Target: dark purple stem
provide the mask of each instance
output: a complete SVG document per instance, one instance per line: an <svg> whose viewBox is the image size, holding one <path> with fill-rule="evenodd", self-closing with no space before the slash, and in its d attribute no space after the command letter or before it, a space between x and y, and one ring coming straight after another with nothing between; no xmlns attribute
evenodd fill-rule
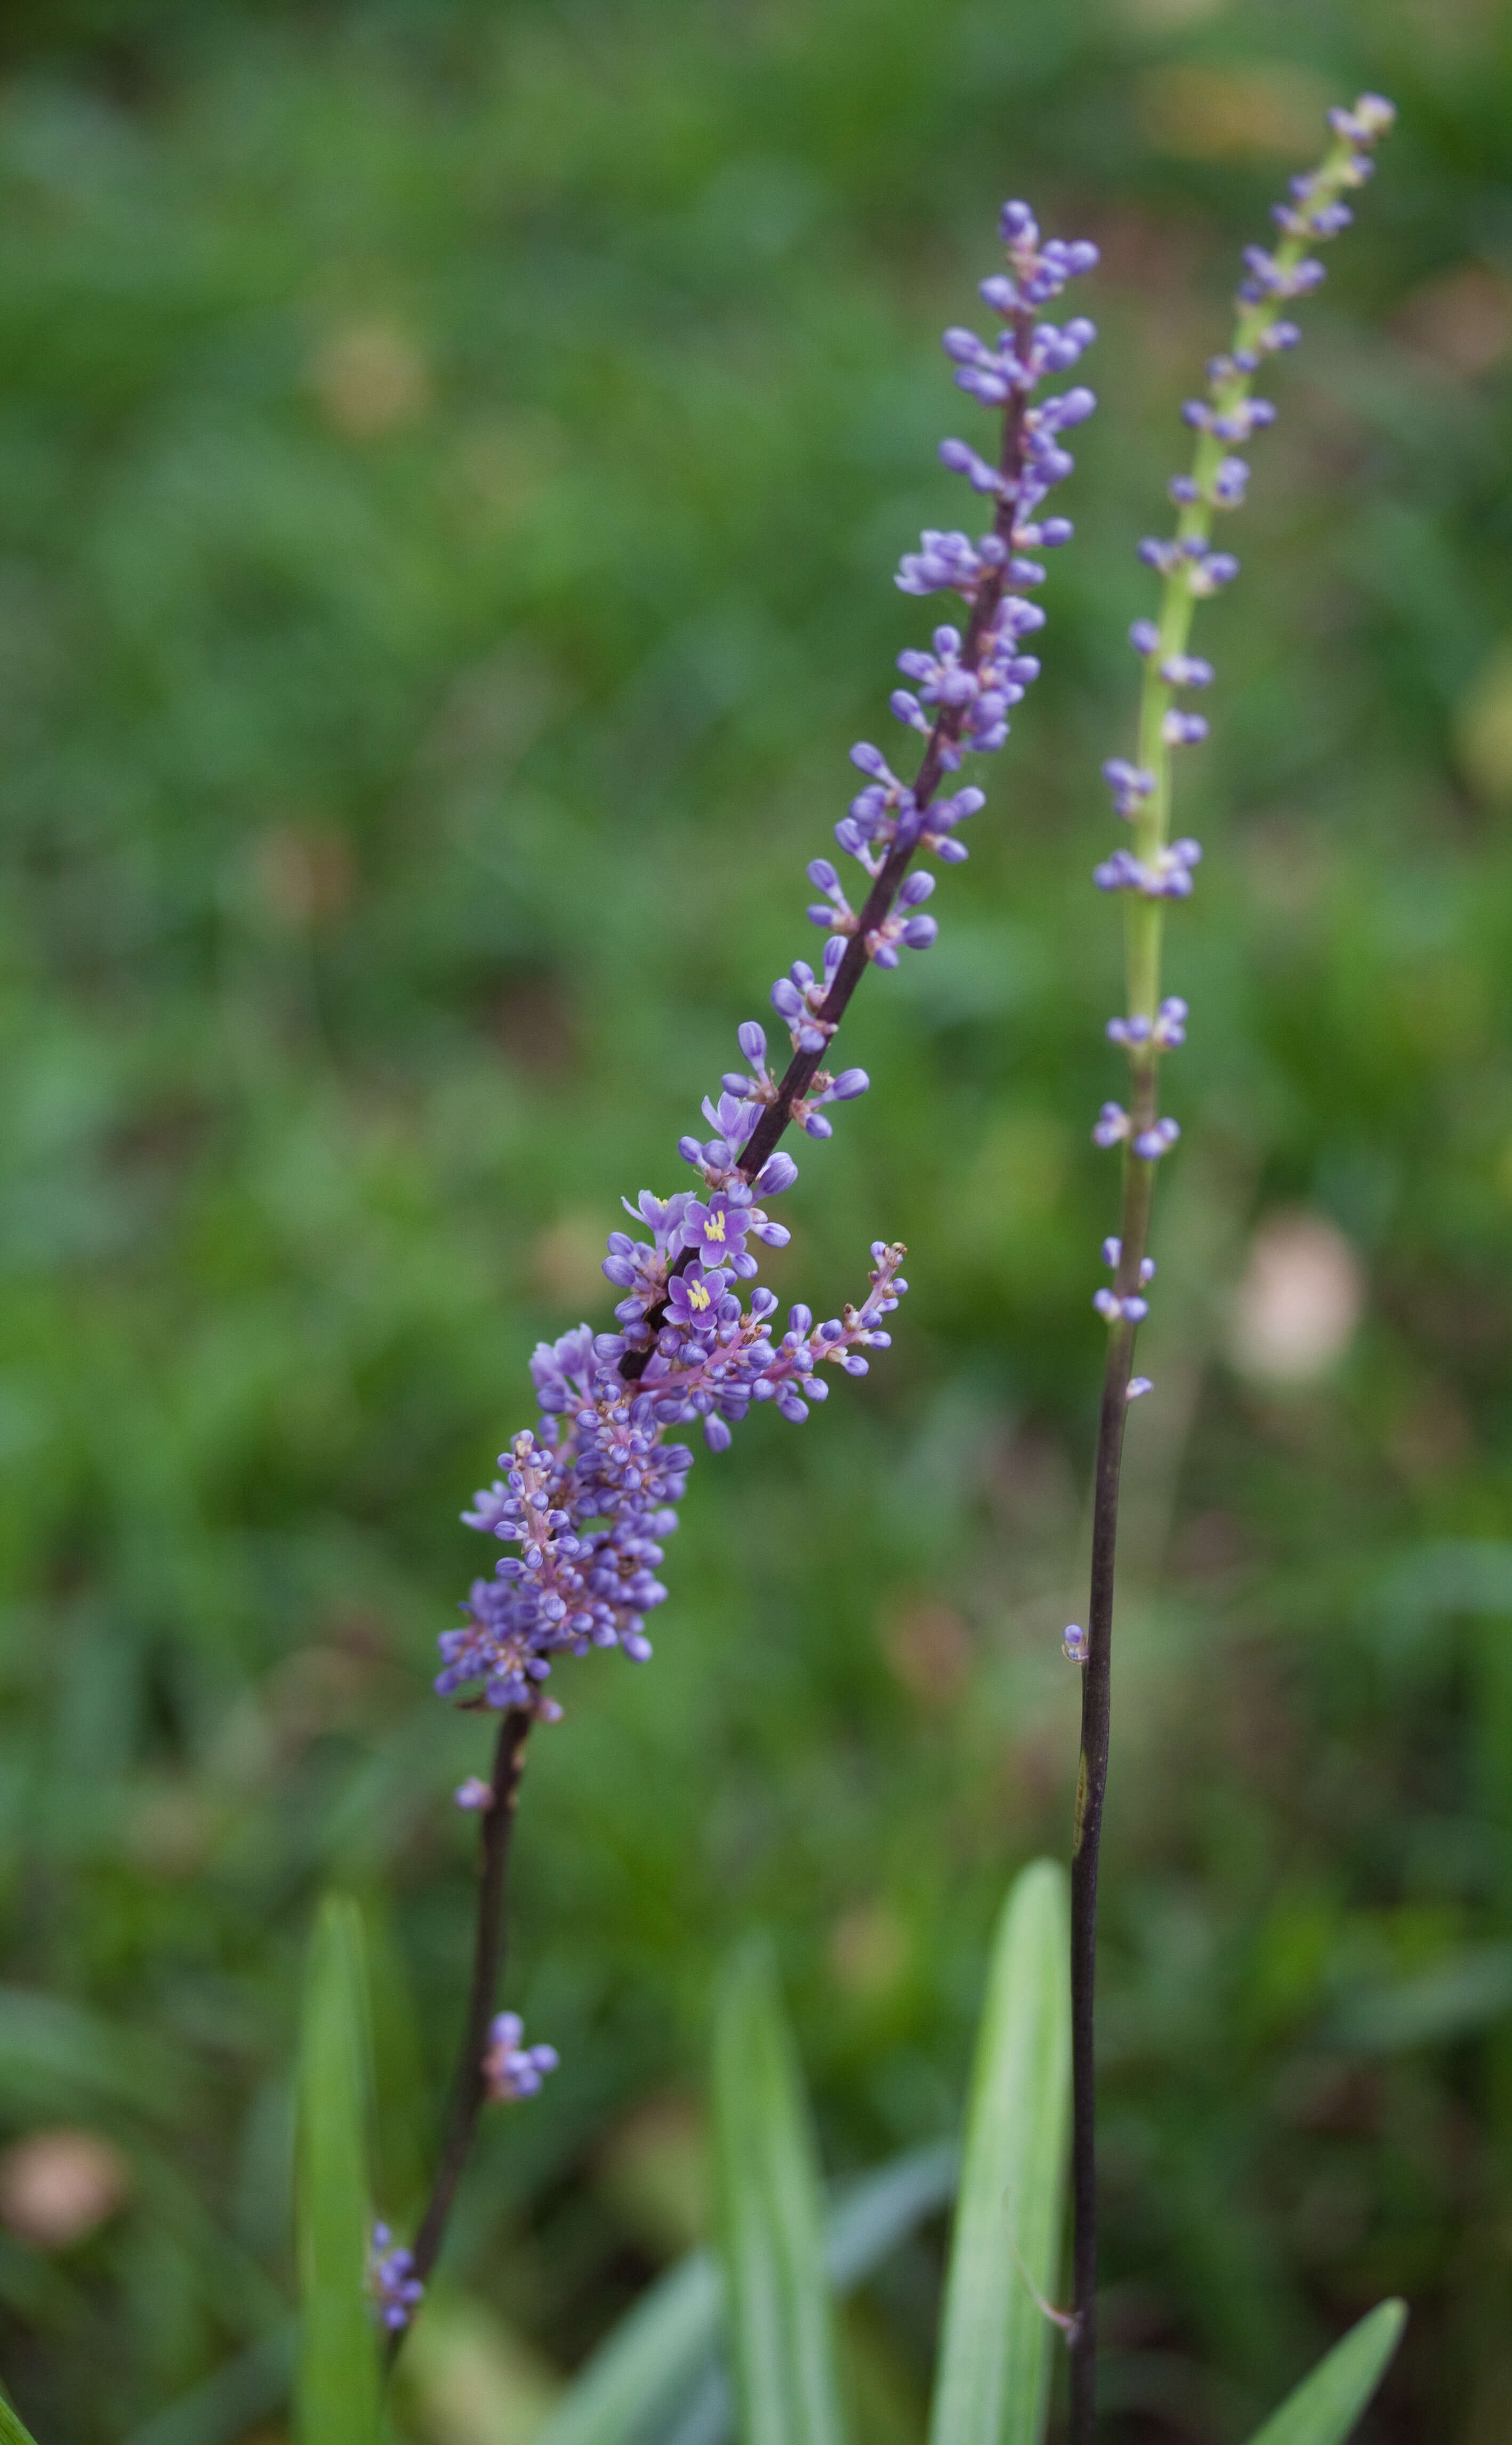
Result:
<svg viewBox="0 0 1512 2445"><path fill-rule="evenodd" d="M533 1718L528 1709L513 1708L504 1713L499 1726L491 1782L492 1801L480 1820L478 1894L472 1985L456 2074L448 2130L436 2179L413 2249L413 2274L423 2284L437 2261L487 2092L484 2063L505 1948L505 1909L508 1859L528 1737ZM388 2343L388 2364L397 2357L405 2329L393 2333Z"/></svg>
<svg viewBox="0 0 1512 2445"><path fill-rule="evenodd" d="M1081 1740L1072 1861L1072 1959L1073 2296L1071 2329L1071 2445L1092 2445L1096 2421L1096 2300L1098 2229L1095 2139L1094 1997L1099 1852L1111 1739L1111 1644L1121 1458L1136 1334L1134 1323L1120 1319L1110 1333L1100 1410L1094 1474L1092 1565L1087 1655L1083 1669ZM1139 1291L1152 1201L1154 1165L1129 1154L1125 1161L1119 1256L1112 1287L1121 1299ZM1132 1135L1152 1125L1155 1115L1155 1063L1147 1057L1134 1066Z"/></svg>

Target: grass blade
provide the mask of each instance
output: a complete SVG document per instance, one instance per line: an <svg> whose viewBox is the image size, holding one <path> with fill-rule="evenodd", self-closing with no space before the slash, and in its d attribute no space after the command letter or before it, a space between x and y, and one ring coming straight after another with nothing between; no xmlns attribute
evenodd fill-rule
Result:
<svg viewBox="0 0 1512 2445"><path fill-rule="evenodd" d="M718 2271L711 2254L699 2250L670 2268L610 2332L558 2404L532 2445L683 2445L684 2436L723 2436L723 2381L717 2367L721 2301ZM830 2211L824 2249L831 2282L842 2294L865 2280L905 2236L949 2199L956 2178L957 2152L947 2144L914 2150L849 2184Z"/></svg>
<svg viewBox="0 0 1512 2445"><path fill-rule="evenodd" d="M1250 2445L1340 2445L1352 2433L1381 2380L1398 2344L1408 2316L1405 2303L1391 2298L1358 2321L1252 2437Z"/></svg>
<svg viewBox="0 0 1512 2445"><path fill-rule="evenodd" d="M716 2184L734 2381L742 2445L840 2445L844 2435L836 2379L816 2156L795 2052L781 2004L774 1963L766 1948L751 1948L737 1957L723 1982L717 2019L714 2069Z"/></svg>
<svg viewBox="0 0 1512 2445"><path fill-rule="evenodd" d="M0 2394L0 2445L35 2445L35 2441L5 2398Z"/></svg>
<svg viewBox="0 0 1512 2445"><path fill-rule="evenodd" d="M619 2322L559 2403L532 2445L640 2445L641 2438L664 2434L667 2423L712 2365L718 2336L720 2302L718 2272L711 2255L701 2250L679 2262Z"/></svg>
<svg viewBox="0 0 1512 2445"><path fill-rule="evenodd" d="M361 1921L353 1901L329 1894L322 1905L311 1943L306 1980L298 2077L296 2164L296 2226L302 2316L296 2392L295 2433L303 2445L379 2445L381 2391L377 2339L363 2286L371 2222L366 2168L368 2070Z"/></svg>
<svg viewBox="0 0 1512 2445"><path fill-rule="evenodd" d="M1058 2270L1070 2095L1068 1906L1064 1873L1053 1861L1038 1861L1024 1869L1011 1889L999 1923L979 2033L942 2329L942 2345L930 2429L931 2445L1038 2445L1045 2432L1054 2327L1035 2300L1033 2287L1051 2295Z"/></svg>

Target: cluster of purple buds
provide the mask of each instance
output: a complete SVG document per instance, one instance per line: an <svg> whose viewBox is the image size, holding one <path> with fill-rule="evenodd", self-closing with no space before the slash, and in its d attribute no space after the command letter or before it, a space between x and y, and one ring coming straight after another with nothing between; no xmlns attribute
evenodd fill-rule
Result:
<svg viewBox="0 0 1512 2445"><path fill-rule="evenodd" d="M617 1646L632 1662L650 1658L644 1620L668 1594L658 1574L694 1458L686 1446L663 1440L671 1428L700 1422L708 1447L721 1451L752 1406L771 1402L793 1424L828 1396L827 1366L856 1376L868 1372L868 1351L891 1345L882 1321L905 1295L901 1246L876 1242L868 1298L816 1328L810 1309L795 1304L780 1339L774 1331L776 1295L758 1287L744 1307L733 1285L756 1270L741 1266L749 1235L787 1238L737 1188L699 1199L640 1200L654 1241L628 1241L606 1261L638 1284L630 1302L649 1351L641 1375L626 1380L618 1364L631 1345L625 1334L594 1334L587 1325L537 1350L531 1363L542 1416L500 1455L506 1477L476 1496L465 1521L515 1548L470 1590L461 1628L441 1634L441 1695L480 1684L483 1704L553 1720L560 1711L540 1689L558 1655ZM475 1777L456 1795L462 1807L486 1808L493 1796Z"/></svg>
<svg viewBox="0 0 1512 2445"><path fill-rule="evenodd" d="M961 631L948 624L935 629L930 653L910 648L898 656L898 668L919 684L919 696L899 688L889 700L895 716L928 738L935 712L943 706L962 713L961 745L980 753L995 752L1008 737L1007 711L1021 700L1041 670L1037 658L1018 652L1019 639L1044 622L1037 607L1008 596L1001 605L993 628L986 633L976 667L963 664ZM959 768L960 747L943 742L941 760L945 770Z"/></svg>
<svg viewBox="0 0 1512 2445"><path fill-rule="evenodd" d="M514 2102L539 2093L545 2078L558 2068L559 2057L551 2044L523 2045L524 2025L519 2014L507 2010L495 2016L491 2025L489 2046L482 2062L488 2096L494 2101Z"/></svg>
<svg viewBox="0 0 1512 2445"><path fill-rule="evenodd" d="M878 750L862 741L851 752L851 761L877 777L852 800L847 815L835 827L835 840L874 881L893 848L925 848L945 863L962 863L969 854L964 844L955 839L955 827L985 805L985 793L970 784L946 799L933 798L921 812L913 793L891 775Z"/></svg>
<svg viewBox="0 0 1512 2445"><path fill-rule="evenodd" d="M408 2325L423 2297L425 2285L413 2274L414 2260L412 2251L394 2244L391 2230L381 2221L373 2226L367 2267L366 2284L383 2325L391 2332L400 2332Z"/></svg>
<svg viewBox="0 0 1512 2445"><path fill-rule="evenodd" d="M1109 1040L1129 1049L1151 1043L1161 1051L1174 1049L1185 1043L1188 1007L1183 998L1173 996L1163 999L1154 1021L1141 1016L1111 1018L1107 1023L1105 1034Z"/></svg>
<svg viewBox="0 0 1512 2445"><path fill-rule="evenodd" d="M1247 462L1235 457L1223 457L1214 472L1206 497L1218 508L1236 509L1243 505L1250 471ZM1167 495L1179 507L1194 506L1205 496L1196 478L1180 473L1169 479ZM1295 326L1272 327L1295 331Z"/></svg>
<svg viewBox="0 0 1512 2445"><path fill-rule="evenodd" d="M1185 837L1158 850L1153 858L1143 861L1128 849L1120 848L1094 868L1092 880L1104 891L1133 890L1149 899L1184 899L1191 895L1194 869L1202 858L1201 845L1194 839Z"/></svg>
<svg viewBox="0 0 1512 2445"><path fill-rule="evenodd" d="M900 888L888 918L867 931L866 945L869 959L882 967L897 966L900 944L911 948L927 948L939 930L934 917L915 913L935 889L935 877L920 868L907 875ZM808 879L826 895L825 901L809 906L810 921L831 929L833 934L848 937L860 931L861 920L850 907L832 863L823 858L811 861ZM810 1016L806 1007L793 1018L795 1049L812 1050L820 1048L803 1041ZM796 971L790 983L780 980L772 997L781 1009L798 992ZM863 1092L866 1082L864 1073L851 1073L864 1083L849 1092Z"/></svg>
<svg viewBox="0 0 1512 2445"><path fill-rule="evenodd" d="M1110 1325L1121 1319L1136 1325L1148 1314L1148 1302L1137 1294L1120 1297L1111 1289L1104 1286L1093 1295L1092 1305ZM1122 1242L1116 1236L1110 1236L1103 1243L1104 1261L1115 1270L1122 1256ZM1142 1290L1154 1278L1156 1268L1154 1261L1147 1257L1140 1261L1139 1281Z"/></svg>
<svg viewBox="0 0 1512 2445"><path fill-rule="evenodd" d="M1196 598L1209 597L1238 575L1240 564L1232 554L1214 551L1204 537L1196 536L1182 538L1144 538L1138 547L1139 560L1164 577L1170 577L1185 568L1188 591Z"/></svg>
<svg viewBox="0 0 1512 2445"><path fill-rule="evenodd" d="M1148 1162L1156 1162L1178 1142L1181 1134L1179 1124L1169 1117L1159 1119L1144 1129L1136 1131L1132 1118L1117 1101L1107 1101L1102 1107L1092 1133L1093 1144L1105 1149L1127 1141L1134 1156Z"/></svg>

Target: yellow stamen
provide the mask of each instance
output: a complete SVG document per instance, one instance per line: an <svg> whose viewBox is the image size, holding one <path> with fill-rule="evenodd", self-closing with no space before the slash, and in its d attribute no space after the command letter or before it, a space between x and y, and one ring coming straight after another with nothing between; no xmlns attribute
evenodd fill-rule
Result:
<svg viewBox="0 0 1512 2445"><path fill-rule="evenodd" d="M688 1297L690 1305L700 1310L708 1307L710 1303L710 1293L701 1285L696 1285L689 1288Z"/></svg>

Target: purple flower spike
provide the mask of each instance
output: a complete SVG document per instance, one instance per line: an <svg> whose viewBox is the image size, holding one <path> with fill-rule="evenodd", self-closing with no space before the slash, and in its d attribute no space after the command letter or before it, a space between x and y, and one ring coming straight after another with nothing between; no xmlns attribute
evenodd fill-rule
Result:
<svg viewBox="0 0 1512 2445"><path fill-rule="evenodd" d="M1095 335L1084 316L1056 326L1043 309L1097 258L1091 245L1043 238L1025 205L1004 213L1008 266L983 291L999 323L988 337L953 327L944 344L962 388L989 409L1008 412L987 450L947 440L941 456L983 495L982 534L927 529L897 572L905 593L948 592L968 608L903 654L894 711L928 741L911 782L868 739L850 750L861 784L834 828L836 843L868 878L854 909L830 857L809 864L823 957L794 962L771 987L772 1006L793 1050L776 1059L766 1026L747 1019L737 1032L742 1061L702 1105L702 1130L678 1143L698 1182L664 1199L644 1191L608 1240L603 1266L616 1295L612 1333L583 1326L538 1349L531 1365L541 1414L500 1454L500 1480L476 1497L467 1520L492 1541L493 1569L473 1582L457 1626L441 1633L438 1691L498 1712L518 1709L546 1724L562 1712L544 1689L560 1658L616 1648L630 1662L650 1658L647 1620L668 1596L660 1575L694 1454L675 1433L698 1424L707 1448L722 1451L751 1408L769 1404L796 1424L826 1399L833 1372L864 1375L905 1291L901 1244L874 1241L867 1295L816 1330L808 1309L795 1308L781 1333L774 1297L756 1279L766 1251L785 1246L790 1233L766 1208L797 1179L796 1164L777 1141L793 1125L819 1141L832 1133L834 1109L868 1091L864 1069L831 1066L830 1046L866 965L890 967L937 937L924 855L946 867L967 854L958 831L985 804L981 790L950 784L966 753L994 753L1040 664L1029 647L1046 616L1028 594L1044 578L1039 554L1071 539L1049 496L1073 467L1067 439L1095 404L1081 383L1036 399L1044 376L1067 377ZM550 2049L527 2048L514 2015L495 2023L486 2068L492 2095L530 2095L556 2061ZM457 1792L463 1807L481 1807L490 1788L474 1776Z"/></svg>

